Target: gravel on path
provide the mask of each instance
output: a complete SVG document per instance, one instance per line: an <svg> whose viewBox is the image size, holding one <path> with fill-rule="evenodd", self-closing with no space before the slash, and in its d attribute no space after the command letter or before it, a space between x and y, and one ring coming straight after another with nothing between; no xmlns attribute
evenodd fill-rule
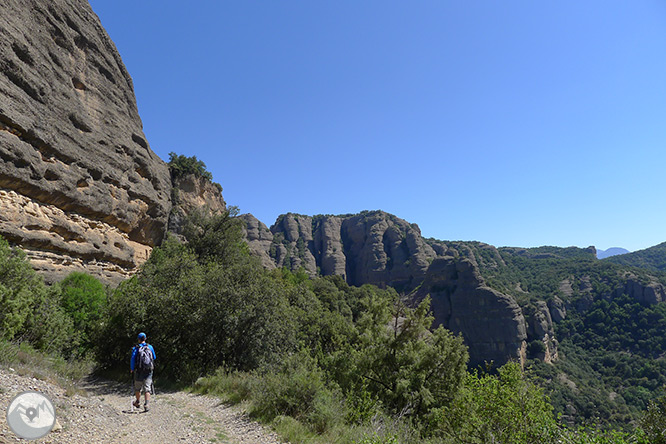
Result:
<svg viewBox="0 0 666 444"><path fill-rule="evenodd" d="M248 418L241 409L223 404L217 398L178 391L161 391L156 386L156 396L151 399L149 412L131 411L132 396L129 380L126 384L100 379L88 379L82 386L86 393L68 396L63 388L46 381L19 375L11 369L0 369L0 443L27 442L14 435L6 421L6 410L14 396L21 392L31 390L40 392L49 397L55 406L57 422L52 432L35 442L40 443L99 444L184 444L224 443L231 444L281 444L275 433Z"/></svg>

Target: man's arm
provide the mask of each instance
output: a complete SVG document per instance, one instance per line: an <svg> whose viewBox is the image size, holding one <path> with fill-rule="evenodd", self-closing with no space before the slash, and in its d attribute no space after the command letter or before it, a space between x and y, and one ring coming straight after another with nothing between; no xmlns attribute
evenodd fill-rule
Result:
<svg viewBox="0 0 666 444"><path fill-rule="evenodd" d="M132 351L132 352L130 360L130 372L134 372L135 358L137 352L137 348L133 346Z"/></svg>

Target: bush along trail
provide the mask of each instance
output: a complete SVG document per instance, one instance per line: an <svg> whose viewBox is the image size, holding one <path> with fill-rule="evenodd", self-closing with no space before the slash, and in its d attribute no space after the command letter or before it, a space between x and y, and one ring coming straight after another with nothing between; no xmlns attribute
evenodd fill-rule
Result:
<svg viewBox="0 0 666 444"><path fill-rule="evenodd" d="M89 378L77 385L78 389L73 392L53 383L26 375L22 376L12 367L0 369L0 404L5 409L16 394L26 391L37 391L49 397L55 406L57 422L52 432L37 442L46 443L88 444L93 443L115 444L126 443L156 444L187 443L197 444L202 443L275 444L280 443L276 435L257 423L248 419L239 409L222 404L216 398L179 391L158 391L149 412L145 413L137 411L131 413L131 393L129 383L125 384L101 379ZM6 422L4 409L0 418L0 443L25 442L13 433Z"/></svg>

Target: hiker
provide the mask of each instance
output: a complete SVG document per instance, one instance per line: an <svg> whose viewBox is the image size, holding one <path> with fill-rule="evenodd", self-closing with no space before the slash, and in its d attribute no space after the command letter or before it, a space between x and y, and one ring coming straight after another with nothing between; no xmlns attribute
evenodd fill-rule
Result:
<svg viewBox="0 0 666 444"><path fill-rule="evenodd" d="M154 349L152 345L146 343L146 334L142 332L137 336L138 344L132 349L132 353L130 361L130 372L133 376L134 388L136 400L133 403L134 407L140 408L140 394L143 389L145 401L144 406L144 412L149 410L148 406L152 389L152 383L154 364L156 357Z"/></svg>

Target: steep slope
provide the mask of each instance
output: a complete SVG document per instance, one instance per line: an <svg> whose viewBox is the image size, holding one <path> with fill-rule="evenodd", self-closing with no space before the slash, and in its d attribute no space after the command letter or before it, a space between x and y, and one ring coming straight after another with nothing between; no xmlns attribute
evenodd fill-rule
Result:
<svg viewBox="0 0 666 444"><path fill-rule="evenodd" d="M554 404L557 412L572 423L591 419L612 424L625 424L637 419L650 400L660 395L666 381L666 336L662 327L666 324L666 275L614 264L605 260L597 260L592 249L565 249L545 247L535 249L497 248L478 243L446 242L449 248L457 250L461 257L476 264L485 285L516 300L524 315L527 327L526 365L538 376ZM551 344L559 358L548 365L547 353L552 352ZM550 340L537 341L545 332ZM553 333L557 342L552 341Z"/></svg>
<svg viewBox="0 0 666 444"><path fill-rule="evenodd" d="M163 239L170 207L170 180L167 166L151 150L143 133L134 95L132 81L114 45L86 0L57 0L46 2L31 0L6 0L0 6L0 234L27 251L34 265L52 281L73 270L84 270L111 282L121 280L148 257L152 248Z"/></svg>
<svg viewBox="0 0 666 444"><path fill-rule="evenodd" d="M175 234L181 234L186 219L188 215L196 211L205 211L211 214L220 214L226 210L226 203L222 195L222 190L221 186L203 177L192 174L187 174L172 178L173 187L171 192L172 202L172 208L169 215L168 226L168 231Z"/></svg>
<svg viewBox="0 0 666 444"><path fill-rule="evenodd" d="M631 302L648 307L666 301L666 290L660 276L636 271L596 259L596 249L571 247L499 248L476 242L450 242L422 238L417 226L380 210L353 215L326 216L281 215L270 229L251 215L241 215L246 224L246 238L252 252L260 258L266 268L285 267L294 270L302 268L312 275L340 275L351 285L370 284L395 287L411 304L430 296L436 323L464 336L473 366L492 360L497 366L512 358L524 362L534 359L548 363L556 362L560 356L559 339L570 340L571 330L558 327L573 322L582 332L595 326L578 320L585 319L589 310L603 300Z"/></svg>

